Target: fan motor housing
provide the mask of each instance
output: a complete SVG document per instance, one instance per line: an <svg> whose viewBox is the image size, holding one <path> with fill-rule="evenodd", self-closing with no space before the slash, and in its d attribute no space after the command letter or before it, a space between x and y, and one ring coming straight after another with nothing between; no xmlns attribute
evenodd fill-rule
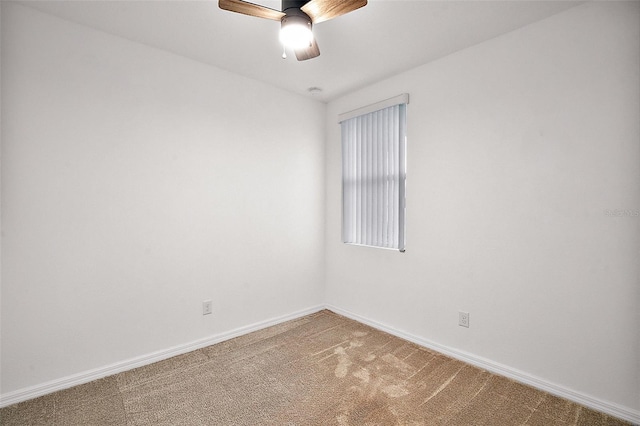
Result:
<svg viewBox="0 0 640 426"><path fill-rule="evenodd" d="M282 4L281 11L286 12L288 8L289 9L299 9L306 4L310 0L282 0L281 6Z"/></svg>

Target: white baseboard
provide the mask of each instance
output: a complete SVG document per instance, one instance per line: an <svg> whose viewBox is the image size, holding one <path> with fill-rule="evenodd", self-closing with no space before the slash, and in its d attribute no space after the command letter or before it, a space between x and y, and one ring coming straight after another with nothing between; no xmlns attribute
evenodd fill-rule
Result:
<svg viewBox="0 0 640 426"><path fill-rule="evenodd" d="M127 360L15 391L0 395L0 408L95 380L163 360L246 334L255 331L317 312L326 309L401 338L494 373L504 376L582 405L640 425L640 412L581 393L550 382L521 371L469 353L444 346L359 315L332 305L319 305L286 315L237 328L233 330Z"/></svg>
<svg viewBox="0 0 640 426"><path fill-rule="evenodd" d="M640 424L640 411L635 410L602 400L547 381L524 372L478 356L442 345L397 329L332 305L326 305L326 309L406 340L483 369L531 386L590 408L636 424Z"/></svg>
<svg viewBox="0 0 640 426"><path fill-rule="evenodd" d="M156 362L202 348L249 333L284 322L305 316L325 309L325 305L318 305L307 309L234 329L228 332L218 334L194 341L105 366L15 391L0 395L0 408L75 386L87 383L95 380Z"/></svg>

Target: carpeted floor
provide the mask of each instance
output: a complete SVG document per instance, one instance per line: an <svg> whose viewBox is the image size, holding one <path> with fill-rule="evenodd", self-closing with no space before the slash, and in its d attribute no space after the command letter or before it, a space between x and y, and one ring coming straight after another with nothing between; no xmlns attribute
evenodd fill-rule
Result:
<svg viewBox="0 0 640 426"><path fill-rule="evenodd" d="M623 425L627 423L479 369L327 311L321 312L160 362L5 408L0 411L0 425L317 425L412 425Z"/></svg>

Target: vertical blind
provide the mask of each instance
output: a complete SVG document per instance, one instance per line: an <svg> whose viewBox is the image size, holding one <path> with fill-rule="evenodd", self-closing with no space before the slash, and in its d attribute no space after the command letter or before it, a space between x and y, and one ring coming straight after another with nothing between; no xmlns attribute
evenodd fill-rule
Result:
<svg viewBox="0 0 640 426"><path fill-rule="evenodd" d="M402 95L393 99L340 116L342 147L342 187L343 193L342 234L343 242L347 243L394 249L404 251L405 240L406 122L406 105L408 101L408 95Z"/></svg>

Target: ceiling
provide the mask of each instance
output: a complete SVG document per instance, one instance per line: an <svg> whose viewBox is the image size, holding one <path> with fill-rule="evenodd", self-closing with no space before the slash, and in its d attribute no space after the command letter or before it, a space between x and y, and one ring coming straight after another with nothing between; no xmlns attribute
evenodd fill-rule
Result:
<svg viewBox="0 0 640 426"><path fill-rule="evenodd" d="M503 0L432 1L372 0L365 7L314 27L314 33L320 47L321 56L299 63L291 51L287 60L281 58L282 48L278 40L279 23L220 10L216 0L201 1L185 0L122 0L40 1L26 0L21 4L137 42L158 48L325 102L372 83L479 43L578 5L582 1ZM279 1L253 0L268 7L279 9ZM320 93L309 93L311 87L322 88Z"/></svg>

